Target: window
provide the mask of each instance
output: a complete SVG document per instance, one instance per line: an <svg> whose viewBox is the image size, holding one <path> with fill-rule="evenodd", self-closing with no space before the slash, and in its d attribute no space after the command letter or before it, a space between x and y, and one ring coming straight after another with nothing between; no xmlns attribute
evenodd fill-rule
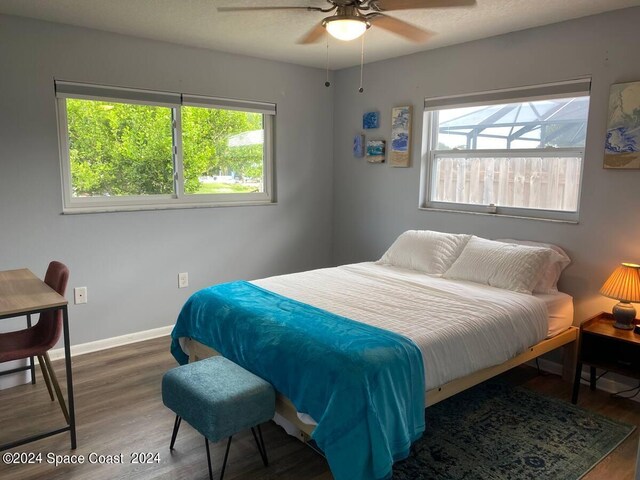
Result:
<svg viewBox="0 0 640 480"><path fill-rule="evenodd" d="M564 220L577 221L589 102L590 80L581 80L573 82L455 97L444 97L425 100L425 134L427 149L424 155L420 207L481 212Z"/></svg>
<svg viewBox="0 0 640 480"><path fill-rule="evenodd" d="M67 212L125 210L195 206L271 203L272 199L272 140L275 105L271 104L170 93L157 92L56 81L58 107L63 185L63 208Z"/></svg>

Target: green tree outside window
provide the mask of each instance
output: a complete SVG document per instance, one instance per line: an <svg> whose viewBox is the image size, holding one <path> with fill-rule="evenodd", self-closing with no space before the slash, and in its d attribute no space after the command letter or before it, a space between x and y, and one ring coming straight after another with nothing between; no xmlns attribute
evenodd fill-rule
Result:
<svg viewBox="0 0 640 480"><path fill-rule="evenodd" d="M74 197L160 195L174 193L173 162L172 109L168 107L130 104L68 98L66 102L69 138L69 154ZM262 191L263 159L262 128L262 114L198 107L181 107L183 145L184 186L186 194L212 193L237 193ZM225 178L227 182L218 182L216 178Z"/></svg>

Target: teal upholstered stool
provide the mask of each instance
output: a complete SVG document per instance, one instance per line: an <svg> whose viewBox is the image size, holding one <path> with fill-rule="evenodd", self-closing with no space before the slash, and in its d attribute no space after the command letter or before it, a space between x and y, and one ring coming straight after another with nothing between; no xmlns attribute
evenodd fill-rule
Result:
<svg viewBox="0 0 640 480"><path fill-rule="evenodd" d="M215 442L228 437L227 446L220 476L222 480L233 435L250 427L265 466L269 465L259 425L271 419L275 412L275 391L269 383L223 357L216 356L175 368L165 374L162 381L162 391L163 403L176 414L170 448L173 449L181 420L185 420L205 437L210 480L213 480L209 446L209 441ZM259 440L254 428L257 426Z"/></svg>

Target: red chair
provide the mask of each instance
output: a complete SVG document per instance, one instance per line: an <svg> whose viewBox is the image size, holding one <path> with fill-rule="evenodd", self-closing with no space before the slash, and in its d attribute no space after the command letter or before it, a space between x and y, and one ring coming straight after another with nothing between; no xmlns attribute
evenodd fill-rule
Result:
<svg viewBox="0 0 640 480"><path fill-rule="evenodd" d="M37 356L51 400L54 401L54 390L66 420L69 424L69 414L55 372L52 367L48 352L59 340L63 327L62 310L42 312L36 326L12 332L0 333L0 363L17 360L31 358ZM65 265L54 260L49 265L43 281L60 295L64 296L69 276L69 270Z"/></svg>

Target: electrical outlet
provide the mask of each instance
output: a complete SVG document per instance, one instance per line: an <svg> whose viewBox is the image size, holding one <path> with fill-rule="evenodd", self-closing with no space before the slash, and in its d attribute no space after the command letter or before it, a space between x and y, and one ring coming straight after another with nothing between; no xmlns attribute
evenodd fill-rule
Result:
<svg viewBox="0 0 640 480"><path fill-rule="evenodd" d="M189 283L188 278L188 272L178 273L178 288L183 288L188 287Z"/></svg>
<svg viewBox="0 0 640 480"><path fill-rule="evenodd" d="M75 288L74 289L74 303L77 304L82 304L87 303L87 287L77 287Z"/></svg>

